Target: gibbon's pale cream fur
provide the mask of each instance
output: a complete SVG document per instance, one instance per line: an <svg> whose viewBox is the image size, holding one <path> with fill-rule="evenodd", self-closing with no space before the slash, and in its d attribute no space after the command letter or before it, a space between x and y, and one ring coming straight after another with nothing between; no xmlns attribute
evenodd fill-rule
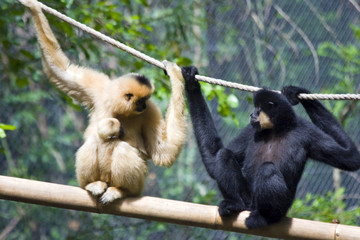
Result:
<svg viewBox="0 0 360 240"><path fill-rule="evenodd" d="M99 201L103 203L107 203L119 198L126 196L136 196L140 195L143 189L146 174L148 169L145 161L140 156L138 150L120 139L121 138L120 122L115 118L107 118L100 121L97 125L97 135L88 137L83 145L79 149L76 154L77 164L77 172L80 185L85 186L85 189L89 191L96 196L103 194ZM118 190L120 187L121 191Z"/></svg>
<svg viewBox="0 0 360 240"><path fill-rule="evenodd" d="M85 146L81 147L77 153L76 166L77 177L81 187L86 189L94 195L99 195L105 191L101 201L106 204L117 198L133 195L140 195L147 167L146 159L151 159L156 165L169 167L173 164L183 145L186 134L186 121L184 111L185 106L184 99L184 81L180 69L175 63L165 62L167 74L169 75L172 87L172 93L165 119L163 119L160 109L149 99L154 90L153 85L142 75L131 73L112 80L106 75L95 70L71 64L69 60L62 51L55 37L52 32L48 22L36 0L19 0L25 5L30 8L37 32L38 40L41 49L43 66L45 72L53 84L70 96L83 104L89 111L89 124L84 134ZM99 137L98 124L102 119L116 118L125 132L121 142L113 141L116 151L114 151L111 159L116 161L110 161L103 167L97 166L96 156L103 157L101 151L96 154L97 148L105 151L112 150L107 142L104 146L95 139ZM134 182L129 178L127 179L119 172L109 179L101 179L102 170L113 171L109 170L122 164L127 164L125 169L138 176L134 176ZM100 129L100 133L105 131Z"/></svg>

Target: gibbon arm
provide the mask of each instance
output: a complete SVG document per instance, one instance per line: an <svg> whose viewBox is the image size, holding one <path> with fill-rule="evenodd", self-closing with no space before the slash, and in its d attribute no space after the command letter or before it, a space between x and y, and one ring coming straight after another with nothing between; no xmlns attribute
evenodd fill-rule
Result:
<svg viewBox="0 0 360 240"><path fill-rule="evenodd" d="M360 169L360 153L354 143L344 130L340 124L330 112L317 100L301 100L301 102L312 121L318 128L313 130L310 135L312 139L309 147L310 149L309 157L331 165L340 169L350 171L354 171Z"/></svg>
<svg viewBox="0 0 360 240"><path fill-rule="evenodd" d="M71 97L81 102L86 108L92 108L94 104L92 98L96 96L94 94L100 92L104 85L104 82L110 79L104 74L91 69L77 66L70 63L70 61L62 51L60 46L54 35L44 14L39 4L36 0L19 0L25 5L30 8L34 23L36 28L38 40L40 46L44 71L54 85Z"/></svg>
<svg viewBox="0 0 360 240"><path fill-rule="evenodd" d="M307 89L291 86L283 88L282 92L286 95L289 101L294 105L300 102L303 106L312 121L316 126L313 127L309 126L309 143L309 157L315 160L317 160L338 168L349 171L354 171L360 169L360 153L355 144L344 130L343 128L333 115L317 100L306 100L297 98L298 94L303 93L310 93Z"/></svg>
<svg viewBox="0 0 360 240"><path fill-rule="evenodd" d="M168 62L163 62L166 66L166 70L171 82L172 88L172 92L170 100L165 119L166 121L160 120L158 125L160 125L157 129L149 128L145 130L145 138L147 142L146 147L150 157L156 165L170 167L175 161L185 141L186 135L186 119L185 115L184 88L184 81L181 73L181 69L174 63Z"/></svg>

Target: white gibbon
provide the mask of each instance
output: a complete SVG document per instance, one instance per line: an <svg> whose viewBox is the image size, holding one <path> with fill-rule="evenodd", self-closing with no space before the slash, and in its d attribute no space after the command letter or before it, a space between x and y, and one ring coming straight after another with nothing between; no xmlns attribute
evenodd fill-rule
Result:
<svg viewBox="0 0 360 240"><path fill-rule="evenodd" d="M71 64L61 49L38 2L34 0L19 0L26 6L30 8L35 25L42 56L43 67L46 74L54 85L74 99L82 103L89 111L89 124L84 134L85 144L77 151L76 170L79 185L96 196L103 194L101 202L106 204L118 198L140 195L143 187L147 169L147 160L151 159L156 165L170 167L175 161L184 143L186 136L186 126L184 94L184 81L179 67L174 63L164 61L166 71L170 78L172 88L172 92L165 119L163 119L160 109L149 99L155 89L150 81L143 75L132 73L111 80L107 75L92 69ZM124 132L120 143L112 139L115 146L110 162L102 157L108 154L96 150L110 151L111 147L101 135L108 136L111 129L105 130L110 121L101 124L101 120L115 118L114 127L118 122ZM132 172L129 174L118 172L112 175L105 172L110 171L123 163L126 164L125 171ZM99 129L99 125L105 129ZM94 156L98 156L98 162ZM137 175L132 178L131 174Z"/></svg>

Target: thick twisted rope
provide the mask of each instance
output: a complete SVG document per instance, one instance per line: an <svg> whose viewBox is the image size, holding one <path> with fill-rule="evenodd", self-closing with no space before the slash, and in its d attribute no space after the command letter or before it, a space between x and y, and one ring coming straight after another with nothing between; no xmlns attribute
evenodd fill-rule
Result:
<svg viewBox="0 0 360 240"><path fill-rule="evenodd" d="M39 2L42 9L46 12L53 15L62 20L101 40L110 44L126 52L147 62L161 69L165 70L165 66L162 62L147 55L141 52L107 36L59 12ZM199 75L196 75L195 78L199 81L201 81L222 86L227 87L233 88L245 91L254 92L262 88L260 88L241 84L208 77ZM312 100L317 99L326 100L360 100L360 94L300 94L298 98Z"/></svg>

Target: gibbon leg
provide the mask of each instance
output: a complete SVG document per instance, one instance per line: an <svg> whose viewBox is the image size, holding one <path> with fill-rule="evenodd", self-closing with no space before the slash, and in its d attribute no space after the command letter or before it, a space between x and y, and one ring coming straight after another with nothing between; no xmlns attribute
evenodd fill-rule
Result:
<svg viewBox="0 0 360 240"><path fill-rule="evenodd" d="M114 150L112 157L111 170L111 186L117 187L123 189L127 193L124 195L131 196L139 196L142 192L148 168L146 161L139 157L139 153L137 149L131 146L125 142L119 142L119 143Z"/></svg>
<svg viewBox="0 0 360 240"><path fill-rule="evenodd" d="M250 215L246 220L246 226L250 229L263 227L275 222L279 221L286 213L287 209L291 206L292 200L291 193L288 189L284 177L280 171L273 163L269 162L264 162L259 168L255 176L255 180L253 186L253 209Z"/></svg>
<svg viewBox="0 0 360 240"><path fill-rule="evenodd" d="M84 188L89 183L99 180L99 172L97 155L98 147L97 149L98 143L98 139L94 136L90 136L78 150L76 154L76 173L77 177L80 187Z"/></svg>

